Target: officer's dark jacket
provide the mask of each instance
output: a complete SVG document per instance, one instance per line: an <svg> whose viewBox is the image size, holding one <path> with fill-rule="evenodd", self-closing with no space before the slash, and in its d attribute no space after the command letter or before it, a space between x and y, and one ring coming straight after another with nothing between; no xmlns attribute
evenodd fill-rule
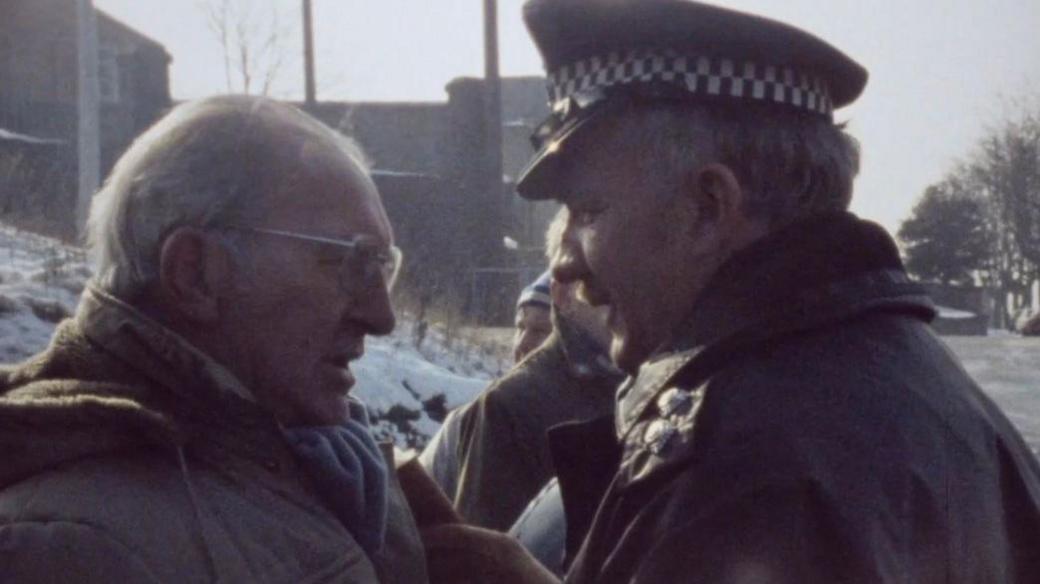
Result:
<svg viewBox="0 0 1040 584"><path fill-rule="evenodd" d="M908 282L891 239L877 226L843 214L813 219L770 236L736 255L720 272L697 303L696 312L670 350L657 354L621 389L614 431L621 437L621 462L567 577L567 582L840 583L1040 583L1040 467L1023 440L925 323L934 315L931 304L918 287ZM568 514L584 499L570 487L593 473L577 456L557 463ZM606 451L616 444L612 435L600 436L603 447L594 446L595 436L571 432L571 451Z"/></svg>
<svg viewBox="0 0 1040 584"><path fill-rule="evenodd" d="M546 342L490 387L461 413L459 451L460 469L454 503L460 514L473 524L503 531L509 528L531 500L554 474L546 433L550 427L567 421L594 418L613 412L615 390L623 378L586 335L565 319L554 316L554 332Z"/></svg>

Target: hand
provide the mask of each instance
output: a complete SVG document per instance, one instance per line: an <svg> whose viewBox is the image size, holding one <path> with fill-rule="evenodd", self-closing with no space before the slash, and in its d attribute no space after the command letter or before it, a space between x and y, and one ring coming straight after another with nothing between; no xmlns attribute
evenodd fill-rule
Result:
<svg viewBox="0 0 1040 584"><path fill-rule="evenodd" d="M431 584L463 584L469 582L480 583L493 582L497 584L559 584L559 580L524 549L518 541L503 533L463 524L451 524L432 527L420 530L426 551L428 570Z"/></svg>
<svg viewBox="0 0 1040 584"><path fill-rule="evenodd" d="M463 519L454 509L451 502L433 479L419 463L416 457L398 466L397 473L399 483L412 512L416 524L420 529L437 525L452 523L462 523Z"/></svg>

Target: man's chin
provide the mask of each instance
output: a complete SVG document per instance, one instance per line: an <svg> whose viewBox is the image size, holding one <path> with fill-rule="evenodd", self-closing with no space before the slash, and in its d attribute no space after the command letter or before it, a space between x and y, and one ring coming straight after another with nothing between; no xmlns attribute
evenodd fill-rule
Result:
<svg viewBox="0 0 1040 584"><path fill-rule="evenodd" d="M334 363L332 362L324 361L319 365L319 377L323 385L323 391L330 393L335 393L343 396L347 395L356 382L354 374L348 365Z"/></svg>
<svg viewBox="0 0 1040 584"><path fill-rule="evenodd" d="M344 424L349 418L349 409L345 398L327 400L325 403L308 403L306 408L298 413L297 419L292 426L303 427L336 426Z"/></svg>
<svg viewBox="0 0 1040 584"><path fill-rule="evenodd" d="M628 345L623 338L619 338L616 336L612 338L610 349L610 357L614 364L621 370L628 374L633 375L638 372L642 360L637 360L636 356L632 355Z"/></svg>
<svg viewBox="0 0 1040 584"><path fill-rule="evenodd" d="M635 343L630 335L624 335L614 334L612 338L609 353L612 361L620 370L630 375L636 375L643 364L650 359L654 351L640 343Z"/></svg>
<svg viewBox="0 0 1040 584"><path fill-rule="evenodd" d="M355 382L354 374L347 368L339 368L326 365L321 371L319 376L312 380L311 390L297 395L293 409L291 421L282 421L288 426L331 426L343 424L349 419L348 395Z"/></svg>

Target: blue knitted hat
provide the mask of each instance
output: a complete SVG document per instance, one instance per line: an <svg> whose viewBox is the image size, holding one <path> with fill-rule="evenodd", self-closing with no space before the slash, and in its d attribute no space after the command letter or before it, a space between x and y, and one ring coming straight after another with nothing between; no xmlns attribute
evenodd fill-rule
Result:
<svg viewBox="0 0 1040 584"><path fill-rule="evenodd" d="M522 290L517 302L517 309L529 305L541 306L547 308L551 308L550 282L552 277L551 272L547 270L534 281Z"/></svg>

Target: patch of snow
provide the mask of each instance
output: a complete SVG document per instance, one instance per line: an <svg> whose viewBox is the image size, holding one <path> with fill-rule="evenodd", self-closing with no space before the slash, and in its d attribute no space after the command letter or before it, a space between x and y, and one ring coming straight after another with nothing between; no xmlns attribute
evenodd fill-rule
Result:
<svg viewBox="0 0 1040 584"><path fill-rule="evenodd" d="M394 177L411 178L434 179L440 178L435 174L423 172L404 171L385 169L372 169L371 174L376 177Z"/></svg>
<svg viewBox="0 0 1040 584"><path fill-rule="evenodd" d="M468 402L491 382L487 377L461 374L452 371L472 371L471 363L459 355L441 351L437 352L441 364L436 364L415 348L410 336L411 323L407 323L389 337L368 337L365 355L350 366L358 381L352 393L367 405L375 421L380 422L384 434L393 436L397 445L402 447L421 448L437 430L447 411ZM451 362L451 370L444 365Z"/></svg>
<svg viewBox="0 0 1040 584"><path fill-rule="evenodd" d="M0 140L8 141L20 142L37 145L53 145L64 144L65 140L41 138L28 135L0 128Z"/></svg>
<svg viewBox="0 0 1040 584"><path fill-rule="evenodd" d="M28 233L0 224L0 362L14 362L28 357L47 347L55 322L40 316L48 316L40 308L49 305L54 307L52 314L63 312L70 314L74 311L79 295L90 272L82 249L64 244L56 240Z"/></svg>
<svg viewBox="0 0 1040 584"><path fill-rule="evenodd" d="M978 315L972 312L952 308L943 306L937 306L938 314L939 318L959 320L957 319L969 319L974 318Z"/></svg>
<svg viewBox="0 0 1040 584"><path fill-rule="evenodd" d="M1040 338L1003 334L998 336L982 337L961 336L957 337L945 337L944 341L953 349L970 375L999 406L1019 431L1033 450L1040 456Z"/></svg>

